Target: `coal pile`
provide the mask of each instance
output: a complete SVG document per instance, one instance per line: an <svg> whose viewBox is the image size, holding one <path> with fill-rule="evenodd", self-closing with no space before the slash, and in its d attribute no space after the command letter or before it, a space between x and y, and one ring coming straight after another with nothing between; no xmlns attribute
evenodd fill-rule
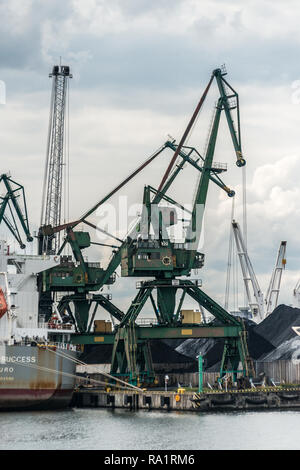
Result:
<svg viewBox="0 0 300 470"><path fill-rule="evenodd" d="M224 347L224 339L202 338L200 339L189 339L182 342L176 349L180 353L196 358L200 354L204 359L205 370L215 372L219 370ZM258 360L262 354L266 354L274 350L274 345L256 331L257 324L251 321L243 319L247 333L247 338L249 353L254 360Z"/></svg>
<svg viewBox="0 0 300 470"><path fill-rule="evenodd" d="M112 353L113 345L85 345L84 351L80 356L80 361L81 361L87 364L110 364L111 362Z"/></svg>
<svg viewBox="0 0 300 470"><path fill-rule="evenodd" d="M300 326L300 309L291 307L284 305L279 305L264 321L257 325L255 329L258 334L263 337L271 343L274 347L278 347L285 342L297 336L295 332L294 332L291 327Z"/></svg>
<svg viewBox="0 0 300 470"><path fill-rule="evenodd" d="M278 360L300 359L300 337L293 331L292 327L300 326L300 309L291 307L284 305L279 305L267 318L258 325L250 320L243 319L247 333L249 354L256 361L261 361L270 362ZM152 354L153 363L158 365L168 364L172 364L178 368L182 365L182 370L197 371L197 357L200 353L205 361L205 370L217 372L219 370L224 346L224 339L200 338L202 339L170 340L154 340L150 342ZM81 357L82 361L89 364L106 364L111 362L112 349L112 345L91 345L86 347Z"/></svg>
<svg viewBox="0 0 300 470"><path fill-rule="evenodd" d="M167 344L160 340L154 340L150 342L153 364L184 364L188 363L192 365L195 364L197 370L197 361L193 358L177 351Z"/></svg>
<svg viewBox="0 0 300 470"><path fill-rule="evenodd" d="M270 362L277 360L296 359L300 358L300 337L293 331L292 327L296 326L300 326L300 309L291 307L284 305L279 305L267 318L258 325L251 321L243 319L248 335L248 347L250 356L255 360ZM200 353L205 361L205 369L208 371L218 371L220 366L224 343L223 339L189 339L183 341L176 349L179 353L196 358Z"/></svg>
<svg viewBox="0 0 300 470"><path fill-rule="evenodd" d="M224 339L211 339L202 338L198 339L192 339L184 340L182 344L175 349L182 354L195 358L199 355L203 356L205 370L210 371L214 371L219 369L220 361L223 353L224 343Z"/></svg>
<svg viewBox="0 0 300 470"><path fill-rule="evenodd" d="M193 372L197 370L198 366L197 360L194 358L181 353L175 350L175 348L160 340L154 340L150 342L153 363L159 370L164 364L169 364L175 366L175 368ZM110 364L111 362L113 345L86 345L85 350L80 357L81 361L87 364Z"/></svg>
<svg viewBox="0 0 300 470"><path fill-rule="evenodd" d="M272 351L269 353L261 357L260 360L264 362L272 362L278 360L283 360L300 359L300 337L298 336L284 342Z"/></svg>

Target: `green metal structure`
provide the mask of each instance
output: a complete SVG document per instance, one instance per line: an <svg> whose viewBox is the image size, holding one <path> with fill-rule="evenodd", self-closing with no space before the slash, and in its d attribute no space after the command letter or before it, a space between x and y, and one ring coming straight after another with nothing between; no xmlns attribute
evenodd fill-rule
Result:
<svg viewBox="0 0 300 470"><path fill-rule="evenodd" d="M28 242L32 242L33 238L31 235L29 227L27 209L24 188L23 186L11 179L11 177L7 174L2 174L0 177L0 184L3 183L6 191L5 195L0 197L0 225L3 221L8 229L19 244L20 248L24 250L25 245L21 237L18 225L21 225L22 229L24 232Z"/></svg>
<svg viewBox="0 0 300 470"><path fill-rule="evenodd" d="M240 167L246 164L241 149L240 127L238 95L225 79L223 70L215 69L208 85L179 144L169 140L131 175L78 220L60 227L46 227L50 234L66 228L67 236L59 254L67 242L71 246L76 264L69 261L44 273L43 288L47 291L65 291L66 295L61 300L60 308L71 310L70 304L74 303L74 320L79 334L73 336L72 342L80 344L113 344L111 374L127 376L132 383L151 382L154 378L150 346L150 340L165 338L225 338L225 345L221 364L220 377L230 370L236 379L238 367L241 361L243 375L251 375L251 361L248 353L244 327L241 321L231 315L200 289L196 282L186 278L191 276L191 270L201 268L204 263L204 254L198 251L203 216L210 180L218 185L231 197L235 193L223 183L218 174L227 169L213 162L221 115L224 111L236 155L236 164ZM75 232L74 227L82 222L96 228L87 218L166 148L175 152L158 189L148 186L144 187L143 209L139 223L124 241L116 240L122 244L113 250L113 255L106 269L90 266L85 262L81 252L91 244L88 232ZM169 197L166 193L187 162L196 169L200 175L184 243L173 243L168 234L168 227L175 223L175 210L170 212L167 221L161 209L161 202L166 201L175 207L184 207ZM206 151L203 158L195 148L184 145L186 138L196 119L211 84L215 78L220 96L217 102ZM121 311L101 293L90 294L101 289L104 285L114 282L114 273L120 264L122 277L152 278L138 283L138 292L125 313ZM182 324L180 313L187 295L212 314L215 320L210 324ZM92 321L99 304L120 322L113 333L100 334L91 331ZM150 327L139 326L136 321L149 299L158 323ZM232 109L236 109L237 125L235 130L232 114ZM90 312L93 301L96 305L90 317Z"/></svg>
<svg viewBox="0 0 300 470"><path fill-rule="evenodd" d="M88 324L90 313L92 306L95 313L98 305L104 306L120 321L123 315L103 294L92 295L91 292L98 291L104 284L102 281L106 273L104 269L100 267L100 263L90 263L85 260L83 254L83 250L91 246L90 234L87 232L74 231L69 226L65 241L72 247L73 256L61 256L59 265L45 271L41 274L42 292L56 292L65 293L58 304L58 308L61 312L66 310L73 319L77 332L82 333L89 331L92 323ZM115 282L115 274L113 273L105 280L105 284L112 284ZM70 304L73 304L74 310L71 309Z"/></svg>
<svg viewBox="0 0 300 470"><path fill-rule="evenodd" d="M160 201L164 199L167 191L184 164L188 159L182 156L183 143L177 154L182 157L182 163L178 164L171 176L167 175L161 188L151 200L150 193L152 188L146 187L144 192L142 221L138 229L138 236L131 241L130 237L121 248L121 276L154 277L155 280L139 283L139 291L119 325L114 343L111 374L124 374L130 370L132 378L138 379L142 376L150 379L154 372L148 366L150 353L149 342L141 340L136 320L149 298L150 300L160 329L165 327L172 328L180 327L180 312L185 296L189 296L211 313L222 330L222 334L226 338L220 373L223 375L224 371L230 369L236 371L241 360L244 374L249 374L249 360L243 330L243 325L209 297L192 281L177 279L177 277L190 276L191 270L203 267L204 255L197 251L200 237L203 213L206 202L209 183L212 176L215 180L218 172L224 169L214 168L213 160L221 113L225 112L237 159L237 165L242 167L245 163L241 151L239 124L236 132L230 110L238 106L237 95L224 79L222 71L218 68L213 73L218 85L220 97L217 103L206 152L201 169L201 175L197 189L190 221L184 244L172 243L168 236L162 216L158 209L155 214L153 213ZM154 216L156 224L154 239L150 234L150 226ZM234 193L217 178L218 183L231 197ZM211 337L215 327L206 327L205 333ZM227 327L231 328L232 336L227 336L225 332ZM225 84L232 90L232 94L226 93ZM179 304L175 304L178 291L180 291ZM156 290L156 303L153 295ZM194 335L192 330L189 337ZM232 98L236 98L232 104Z"/></svg>
<svg viewBox="0 0 300 470"><path fill-rule="evenodd" d="M198 357L198 376L199 374L198 381L198 393L202 393L203 389L203 358L200 354Z"/></svg>

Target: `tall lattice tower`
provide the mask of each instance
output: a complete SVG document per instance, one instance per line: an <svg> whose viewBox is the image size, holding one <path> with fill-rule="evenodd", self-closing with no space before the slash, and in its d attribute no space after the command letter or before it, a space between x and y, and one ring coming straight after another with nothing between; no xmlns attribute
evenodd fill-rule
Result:
<svg viewBox="0 0 300 470"><path fill-rule="evenodd" d="M69 78L72 78L69 66L61 65L55 65L49 75L52 80L52 84L51 103L49 125L46 160L44 178L41 218L40 227L50 226L55 227L61 224L62 214L63 186L63 182L64 168L66 164L64 151L65 145L66 106L67 102ZM56 254L60 243L60 232L50 236L43 235L40 229L39 244L39 254Z"/></svg>

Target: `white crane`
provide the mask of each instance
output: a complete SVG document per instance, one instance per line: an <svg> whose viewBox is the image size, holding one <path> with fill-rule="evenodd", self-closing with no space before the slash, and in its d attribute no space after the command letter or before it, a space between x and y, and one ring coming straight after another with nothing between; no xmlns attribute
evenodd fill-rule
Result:
<svg viewBox="0 0 300 470"><path fill-rule="evenodd" d="M285 255L286 251L286 247L287 241L282 241L279 248L277 258L270 282L267 292L265 302L265 317L269 315L277 306L280 289L281 279L283 270L285 269L286 261Z"/></svg>
<svg viewBox="0 0 300 470"><path fill-rule="evenodd" d="M300 307L300 279L299 279L293 291L293 294L295 298L297 305L297 307Z"/></svg>
<svg viewBox="0 0 300 470"><path fill-rule="evenodd" d="M250 309L253 317L259 319L257 320L262 321L264 317L264 303L263 294L261 290L258 282L251 262L243 239L239 225L234 219L232 222L232 227L238 255L240 262L246 293ZM252 286L252 292L250 287L250 283Z"/></svg>
<svg viewBox="0 0 300 470"><path fill-rule="evenodd" d="M245 243L243 239L239 224L234 219L232 222L232 228L242 272L246 295L253 318L260 322L270 314L277 306L280 289L283 268L284 270L286 263L285 253L287 241L282 241L280 245L274 269L273 270L265 299L257 279L251 262L247 250ZM299 305L300 303L300 279L298 285Z"/></svg>

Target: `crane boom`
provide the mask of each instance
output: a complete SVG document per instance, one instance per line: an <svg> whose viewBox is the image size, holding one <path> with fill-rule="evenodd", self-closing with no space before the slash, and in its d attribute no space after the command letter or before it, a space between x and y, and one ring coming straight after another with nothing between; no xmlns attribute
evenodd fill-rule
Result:
<svg viewBox="0 0 300 470"><path fill-rule="evenodd" d="M192 217L188 229L188 241L192 241L198 245L201 232L201 220L199 220L203 215L203 211L200 212L200 217L197 211L198 207L205 207L208 190L208 186L213 164L213 160L221 115L222 110L224 110L233 144L236 154L237 160L236 162L237 166L245 166L245 161L242 155L241 146L238 99L238 95L229 84L225 81L224 76L225 72L220 69L213 70L213 75L216 79L220 95L216 106L210 131L208 143L205 156L205 162L203 167L194 202ZM231 110L237 107L238 125L238 131L235 130ZM228 95L225 88L225 84L229 87L232 93ZM191 251L190 262L190 268L194 260ZM235 194L231 191L227 191L229 196L233 196ZM230 101L235 98L234 102Z"/></svg>
<svg viewBox="0 0 300 470"><path fill-rule="evenodd" d="M265 313L265 317L269 315L277 306L280 289L282 274L284 268L285 270L286 258L285 260L286 247L287 241L282 241L279 248L276 262L271 278L268 288L265 301L266 308Z"/></svg>
<svg viewBox="0 0 300 470"><path fill-rule="evenodd" d="M296 299L297 302L297 306L299 309L300 305L300 278L297 282L297 283L293 291L293 294Z"/></svg>
<svg viewBox="0 0 300 470"><path fill-rule="evenodd" d="M188 135L191 130L194 123L198 115L212 83L214 77L213 73L206 88L198 104L197 105L191 118L186 129L185 130L177 148L165 173L159 186L158 189L159 193L161 191L175 162L177 157L178 156L180 151L183 146Z"/></svg>
<svg viewBox="0 0 300 470"><path fill-rule="evenodd" d="M282 273L286 263L285 255L286 251L286 241L282 241L279 248L275 266L273 270L267 292L265 299L261 290L253 269L244 240L242 236L239 224L234 219L232 222L232 228L238 255L240 262L246 294L249 306L252 313L253 317L257 317L259 321L264 320L277 306L281 283ZM297 296L297 288L299 290L300 280L294 290L294 295ZM250 285L252 285L253 297L250 289ZM227 295L227 302L228 300L228 293Z"/></svg>
<svg viewBox="0 0 300 470"><path fill-rule="evenodd" d="M242 236L239 224L234 220L232 222L232 227L237 249L237 252L240 262L245 288L248 301L253 317L258 317L259 321L263 320L264 316L264 305L263 294L260 287L258 282L251 262ZM254 298L253 297L250 288L250 283L252 286Z"/></svg>

